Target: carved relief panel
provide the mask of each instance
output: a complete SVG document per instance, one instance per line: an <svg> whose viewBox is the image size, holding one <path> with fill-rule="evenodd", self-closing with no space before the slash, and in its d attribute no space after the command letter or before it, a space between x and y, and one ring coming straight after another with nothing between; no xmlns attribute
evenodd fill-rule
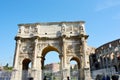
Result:
<svg viewBox="0 0 120 80"><path fill-rule="evenodd" d="M29 40L26 40L22 42L20 48L20 52L26 54L32 54L34 50L34 43Z"/></svg>
<svg viewBox="0 0 120 80"><path fill-rule="evenodd" d="M37 46L37 48L38 52L37 50L39 57L42 51L45 47L46 45L47 47L47 44L43 42L39 42Z"/></svg>
<svg viewBox="0 0 120 80"><path fill-rule="evenodd" d="M67 54L80 54L81 50L81 48L82 48L80 43L78 42L79 43L74 42L70 42L72 43L67 44L67 46L66 50Z"/></svg>
<svg viewBox="0 0 120 80"><path fill-rule="evenodd" d="M34 34L38 33L38 29L36 25L23 25L25 26L20 26L19 29L18 33L21 34L31 34L29 35Z"/></svg>

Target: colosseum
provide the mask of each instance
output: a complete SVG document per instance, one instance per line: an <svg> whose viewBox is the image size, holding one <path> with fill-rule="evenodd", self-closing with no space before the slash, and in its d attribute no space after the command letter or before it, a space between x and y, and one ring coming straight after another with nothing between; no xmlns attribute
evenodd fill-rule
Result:
<svg viewBox="0 0 120 80"><path fill-rule="evenodd" d="M105 44L95 49L95 53L94 53L90 55L90 59L91 65L90 63L91 71L96 72L94 71L98 71L100 75L100 72L99 72L101 69L101 74L105 73L106 74L111 75L117 73L115 72L120 72L120 39L119 39L112 41Z"/></svg>

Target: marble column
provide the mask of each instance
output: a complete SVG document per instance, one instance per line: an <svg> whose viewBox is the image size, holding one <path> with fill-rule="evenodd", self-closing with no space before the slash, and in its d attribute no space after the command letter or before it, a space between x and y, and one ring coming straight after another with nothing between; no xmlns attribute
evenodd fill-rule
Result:
<svg viewBox="0 0 120 80"><path fill-rule="evenodd" d="M83 74L84 78L85 79L82 78L81 80L91 80L90 71L89 57L88 53L87 52L87 43L84 35L81 39L83 48L83 60L81 61L85 61L82 63L85 65L81 65L85 67L81 67L84 69L81 71L84 71L84 76Z"/></svg>
<svg viewBox="0 0 120 80"><path fill-rule="evenodd" d="M34 50L33 57L34 61L33 59L32 72L32 78L33 76L34 80L37 80L37 74L38 76L37 71L38 73L36 64L37 58L37 49L38 39L36 37L35 41Z"/></svg>
<svg viewBox="0 0 120 80"><path fill-rule="evenodd" d="M62 69L63 75L63 80L66 80L68 75L67 74L67 66L66 53L66 41L64 36L63 39L63 45L62 50L63 48L62 52L63 56L63 69L62 67L63 71Z"/></svg>
<svg viewBox="0 0 120 80"><path fill-rule="evenodd" d="M33 55L34 55L33 68L36 68L36 63L37 53L37 49L38 39L35 39L35 44L34 51Z"/></svg>
<svg viewBox="0 0 120 80"><path fill-rule="evenodd" d="M60 61L60 66L61 76L61 80L63 80L63 75L64 77L63 70L63 55L59 55Z"/></svg>
<svg viewBox="0 0 120 80"><path fill-rule="evenodd" d="M18 65L20 65L19 62L19 53L21 41L19 38L17 41L16 39L16 46L14 58L14 63L13 67L14 65L13 72L11 80L21 80L21 77L19 76L23 75L19 73L22 73L19 71L22 71L21 67Z"/></svg>
<svg viewBox="0 0 120 80"><path fill-rule="evenodd" d="M19 40L17 40L16 45L15 53L14 60L15 58L14 63L14 68L17 69L18 67L18 62L19 52L21 41Z"/></svg>
<svg viewBox="0 0 120 80"><path fill-rule="evenodd" d="M42 80L43 76L42 75L42 57L38 57L38 62L39 66L38 64L37 66L39 70L38 71L38 75L37 73L38 77L37 75L38 79L36 80Z"/></svg>
<svg viewBox="0 0 120 80"><path fill-rule="evenodd" d="M63 38L63 66L65 69L66 65L66 47L65 38Z"/></svg>

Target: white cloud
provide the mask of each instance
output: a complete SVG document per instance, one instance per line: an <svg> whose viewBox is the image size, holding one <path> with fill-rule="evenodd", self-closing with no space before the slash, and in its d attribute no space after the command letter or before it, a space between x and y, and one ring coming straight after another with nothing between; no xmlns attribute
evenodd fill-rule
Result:
<svg viewBox="0 0 120 80"><path fill-rule="evenodd" d="M120 5L120 0L106 0L102 1L102 2L97 4L96 11L100 11L110 8L115 7L119 5Z"/></svg>

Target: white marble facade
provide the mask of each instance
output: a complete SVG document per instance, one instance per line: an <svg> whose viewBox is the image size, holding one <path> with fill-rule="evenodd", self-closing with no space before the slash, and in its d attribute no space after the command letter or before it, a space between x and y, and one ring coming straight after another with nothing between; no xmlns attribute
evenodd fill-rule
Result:
<svg viewBox="0 0 120 80"><path fill-rule="evenodd" d="M59 53L60 61L60 67L61 71L63 71L61 74L62 80L66 80L69 75L70 78L70 62L71 60L75 60L77 62L78 66L79 73L78 78L80 80L89 80L91 79L90 75L89 56L89 52L87 44L87 40L88 36L85 31L85 22L83 21L75 21L73 22L52 22L42 23L24 24L19 24L18 27L19 25L18 33L15 38L16 42L16 46L14 58L14 69L13 73L12 78L11 80L26 80L31 77L34 79L32 80L41 80L43 79L43 75L42 72L44 64L45 56L49 51L55 51ZM31 69L28 68L28 65L31 61ZM64 76L64 70L66 70L67 74L65 75Z"/></svg>

